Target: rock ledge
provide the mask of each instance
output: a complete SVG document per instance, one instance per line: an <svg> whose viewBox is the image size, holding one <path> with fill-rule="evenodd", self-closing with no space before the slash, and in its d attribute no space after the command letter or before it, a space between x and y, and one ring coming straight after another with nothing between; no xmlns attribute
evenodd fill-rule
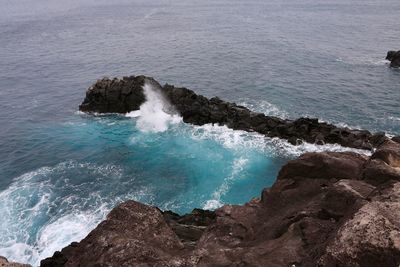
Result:
<svg viewBox="0 0 400 267"><path fill-rule="evenodd" d="M138 110L145 99L143 88L144 83L150 83L154 89L161 91L183 118L184 122L199 125L211 123L225 125L233 129L258 132L267 136L283 138L295 145L304 141L310 143L323 144L328 143L332 144L336 143L347 147L372 150L388 139L384 133L373 134L368 131L343 128L311 118L301 118L294 120L286 120L251 111L247 108L236 104L224 101L216 97L209 99L186 88L167 85L162 86L151 77L139 76L132 76L119 79L110 79L106 78L99 80L87 90L85 99L78 109L84 112L109 113L127 113L134 110Z"/></svg>

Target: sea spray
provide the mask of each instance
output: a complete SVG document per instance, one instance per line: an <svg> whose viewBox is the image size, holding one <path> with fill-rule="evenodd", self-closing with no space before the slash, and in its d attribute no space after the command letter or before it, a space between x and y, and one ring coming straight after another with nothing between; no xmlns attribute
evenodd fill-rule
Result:
<svg viewBox="0 0 400 267"><path fill-rule="evenodd" d="M267 137L261 134L253 132L249 132L241 130L234 130L227 127L213 124L206 124L201 126L191 126L189 129L189 133L194 140L199 140L212 139L219 143L228 149L242 151L244 148L249 149L256 150L265 154L272 155L278 157L293 158L307 152L322 152L326 151L335 152L354 152L370 156L372 151L345 147L338 144L330 144L318 145L305 142L299 145L293 145L284 139Z"/></svg>
<svg viewBox="0 0 400 267"><path fill-rule="evenodd" d="M79 241L83 238L102 220L115 205L127 199L146 200L152 193L137 185L127 191L124 181L123 170L118 166L108 164L104 165L67 161L51 167L43 167L16 177L11 185L0 193L0 211L3 215L0 219L0 255L6 256L10 260L29 263L37 267L41 259L51 256L55 251L59 250L74 241Z"/></svg>
<svg viewBox="0 0 400 267"><path fill-rule="evenodd" d="M140 107L140 109L136 111L133 111L127 114L128 117L138 117L137 124L138 129L144 132L162 132L166 131L171 124L175 124L180 123L182 119L167 100L158 89L154 88L150 83L146 83L143 87L144 93L146 100Z"/></svg>

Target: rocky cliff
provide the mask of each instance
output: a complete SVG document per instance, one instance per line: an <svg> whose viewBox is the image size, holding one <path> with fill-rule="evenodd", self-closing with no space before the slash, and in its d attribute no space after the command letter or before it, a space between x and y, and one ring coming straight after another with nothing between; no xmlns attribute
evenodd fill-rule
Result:
<svg viewBox="0 0 400 267"><path fill-rule="evenodd" d="M390 64L391 67L396 68L400 68L400 50L398 51L388 51L386 58L387 61L388 59L391 63Z"/></svg>

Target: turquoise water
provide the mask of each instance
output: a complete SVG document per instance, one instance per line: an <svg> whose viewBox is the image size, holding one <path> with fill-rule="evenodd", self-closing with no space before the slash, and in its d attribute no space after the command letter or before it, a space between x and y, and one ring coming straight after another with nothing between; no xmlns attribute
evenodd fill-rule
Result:
<svg viewBox="0 0 400 267"><path fill-rule="evenodd" d="M10 259L34 264L73 241L78 241L99 223L114 205L126 199L133 199L182 213L195 208L215 208L226 203L241 204L260 195L261 189L272 185L281 166L305 151L345 150L338 146L318 146L306 144L296 148L284 141L210 125L199 127L184 124L178 121L150 133L138 121L144 116L134 118L122 115L92 116L78 113L77 108L90 84L100 77L142 74L153 76L160 82L186 86L209 97L216 96L239 103L266 114L289 118L312 116L337 124L377 131L382 130L392 134L400 134L400 71L390 69L383 59L388 49L398 49L400 3L396 0L372 1L318 1L314 0L270 1L166 1L96 1L86 0L63 3L47 0L32 0L12 1L0 0L0 156L0 254Z"/></svg>

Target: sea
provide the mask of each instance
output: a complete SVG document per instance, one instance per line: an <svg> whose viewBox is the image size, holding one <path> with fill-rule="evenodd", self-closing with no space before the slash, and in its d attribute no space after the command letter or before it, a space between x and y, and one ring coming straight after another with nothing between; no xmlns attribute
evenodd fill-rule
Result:
<svg viewBox="0 0 400 267"><path fill-rule="evenodd" d="M304 153L312 151L355 151L338 145L303 144L295 147L284 140L231 129L220 125L193 126L183 123L179 114L167 114L162 107L166 104L147 87L146 101L137 112L126 114L85 114L77 111L88 87L102 77L119 77L133 75L152 76L161 83L187 87L207 97L215 96L246 106L255 111L282 118L315 117L323 121L346 127L386 132L389 136L400 135L400 71L389 67L385 58L387 50L400 50L400 0L193 0L68 0L0 0L0 254L8 259L38 266L41 260L74 241L82 240L119 203L131 199L183 214L195 208L214 209L226 204L243 204L260 195L263 188L272 186L282 165ZM366 155L371 152L355 150Z"/></svg>

